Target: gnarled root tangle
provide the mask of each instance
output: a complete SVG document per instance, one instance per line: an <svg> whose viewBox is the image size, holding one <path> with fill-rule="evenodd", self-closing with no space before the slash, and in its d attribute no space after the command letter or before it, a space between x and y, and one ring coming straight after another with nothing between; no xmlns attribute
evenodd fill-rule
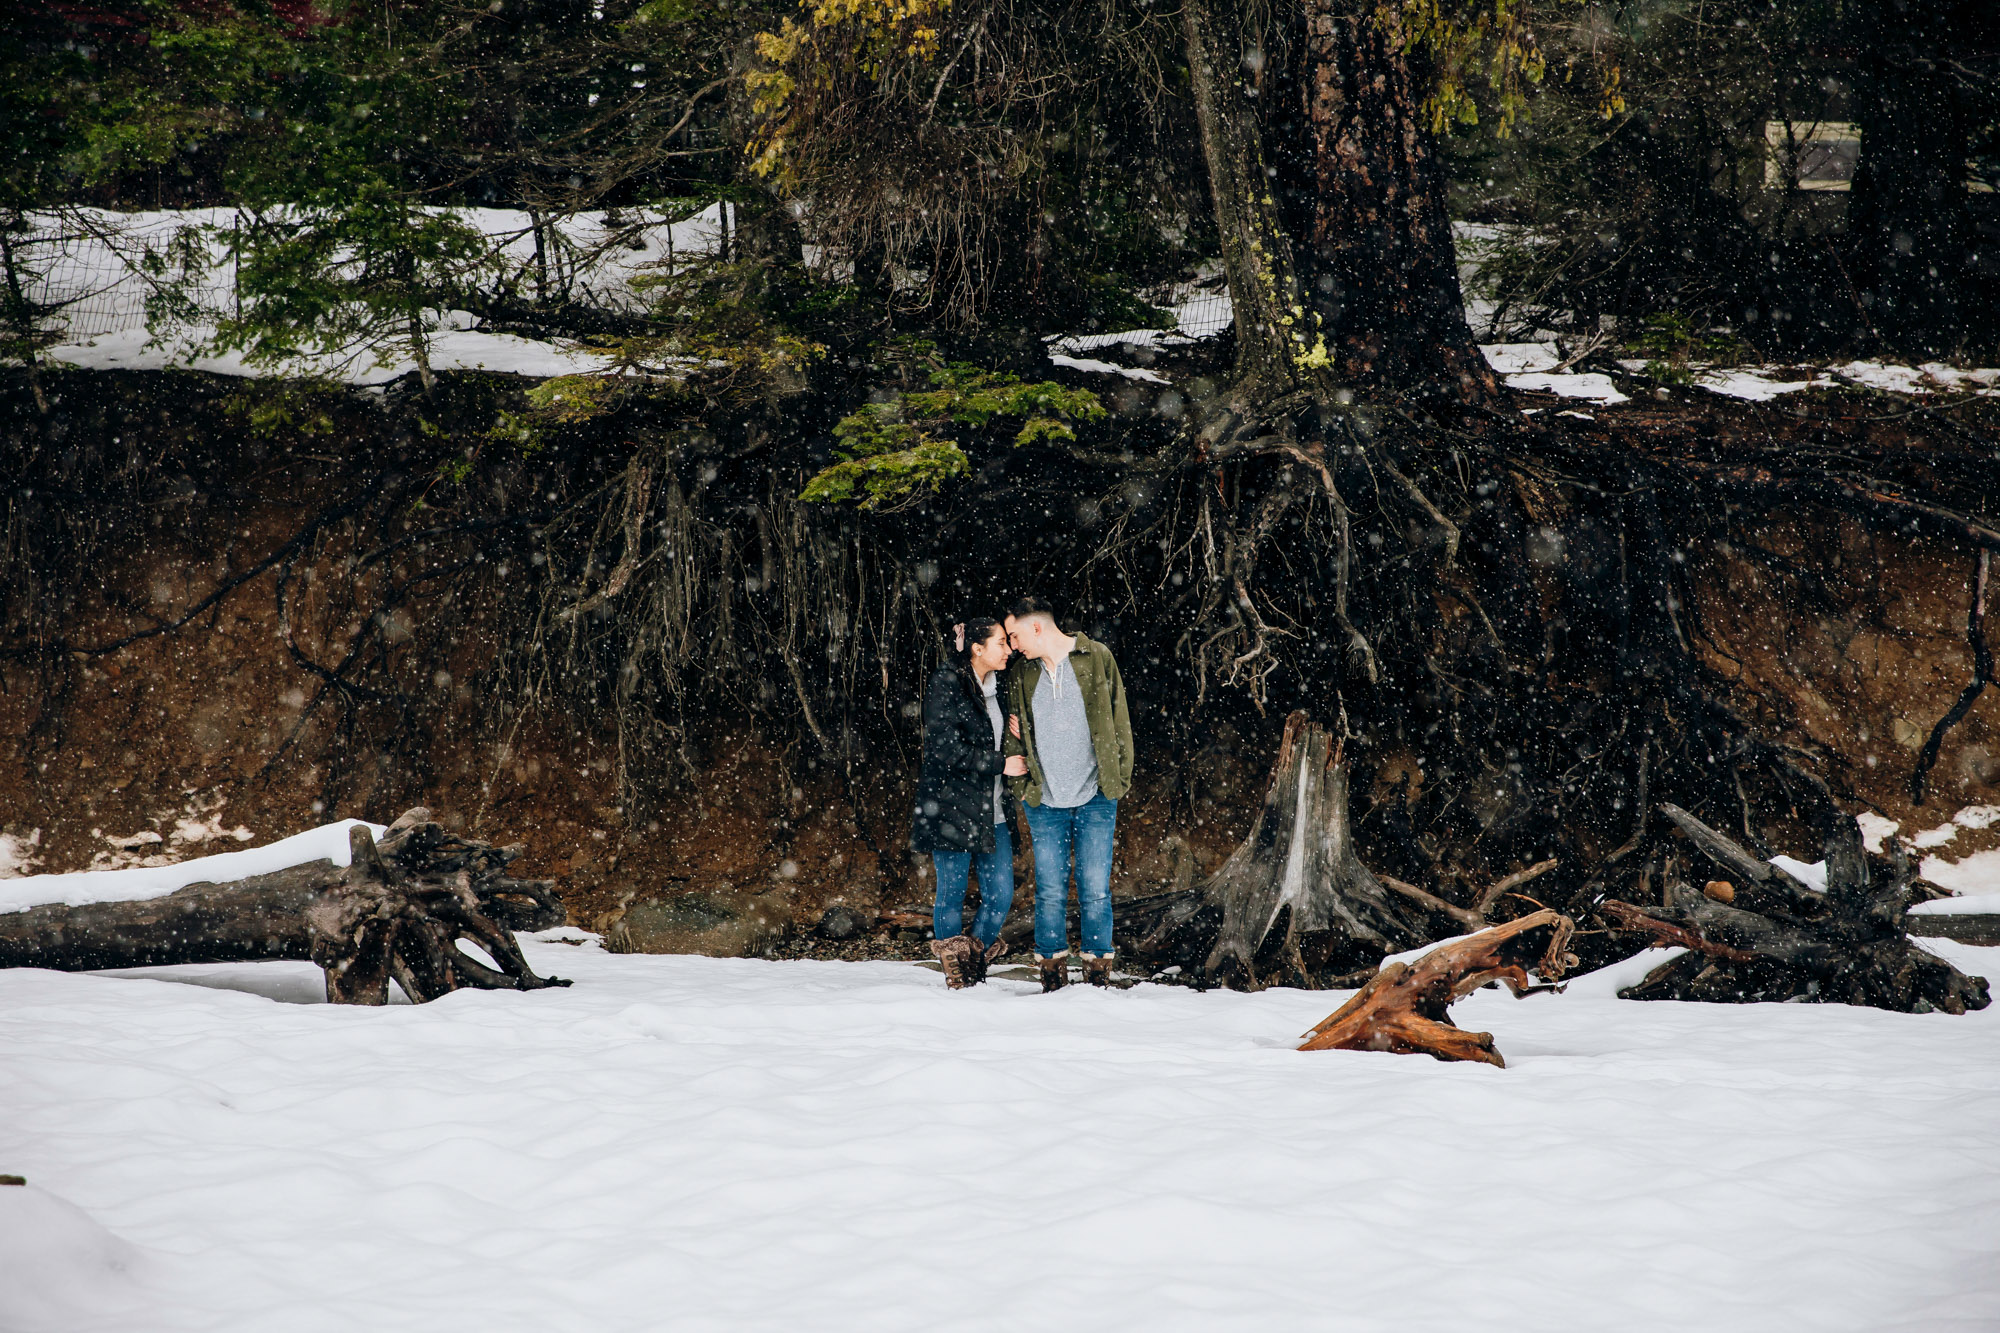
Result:
<svg viewBox="0 0 2000 1333"><path fill-rule="evenodd" d="M1503 981L1517 997L1530 993L1529 969L1552 984L1578 961L1565 949L1575 927L1570 918L1546 909L1434 949L1412 963L1391 962L1338 1010L1305 1034L1299 1050L1363 1050L1429 1054L1440 1060L1478 1061L1506 1067L1489 1033L1463 1031L1452 1023L1447 1010L1452 1003L1491 981Z"/></svg>
<svg viewBox="0 0 2000 1333"><path fill-rule="evenodd" d="M351 863L344 875L316 895L305 911L311 957L325 972L329 1003L385 1005L392 976L413 1002L422 1003L460 988L531 990L572 984L562 979L537 976L507 929L481 909L504 887L531 896L537 886L525 881L499 881L498 871L519 852L461 841L428 819L429 811L416 807L397 820L378 845L366 827L350 828ZM497 966L487 966L458 947L463 939L483 949ZM475 875L486 893L475 893Z"/></svg>
<svg viewBox="0 0 2000 1333"><path fill-rule="evenodd" d="M1846 1003L1909 1012L1978 1010L1991 1002L1986 979L1967 975L1912 942L1904 928L1913 871L1899 843L1890 840L1889 872L1876 884L1856 821L1841 814L1830 819L1824 848L1827 871L1825 892L1817 892L1676 806L1663 804L1659 808L1712 860L1730 872L1734 883L1711 885L1727 904L1682 884L1667 885L1667 904L1641 906L1613 899L1599 904L1598 911L1614 928L1644 932L1655 946L1683 945L1689 952L1662 965L1620 997L1739 1003L1796 999Z"/></svg>

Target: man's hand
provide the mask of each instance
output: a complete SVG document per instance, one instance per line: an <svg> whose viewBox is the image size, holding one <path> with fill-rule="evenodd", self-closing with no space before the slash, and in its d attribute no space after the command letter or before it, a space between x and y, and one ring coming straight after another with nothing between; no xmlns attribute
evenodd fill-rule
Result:
<svg viewBox="0 0 2000 1333"><path fill-rule="evenodd" d="M1008 720L1008 730L1010 735L1017 739L1021 737L1021 730L1018 715L1014 715L1010 714Z"/></svg>
<svg viewBox="0 0 2000 1333"><path fill-rule="evenodd" d="M1029 771L1025 757L1021 755L1011 755L1006 758L1003 770L1003 775L1009 777L1023 777L1028 775Z"/></svg>

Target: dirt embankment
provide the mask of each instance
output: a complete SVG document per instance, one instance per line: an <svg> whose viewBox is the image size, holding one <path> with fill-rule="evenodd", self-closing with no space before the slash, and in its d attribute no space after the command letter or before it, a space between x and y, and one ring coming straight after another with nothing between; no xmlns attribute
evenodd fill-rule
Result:
<svg viewBox="0 0 2000 1333"><path fill-rule="evenodd" d="M502 640L505 562L492 570L493 605L404 603L361 635L372 580L408 576L430 517L411 506L370 537L379 559L331 531L304 544L287 564L257 567L297 532L301 515L339 492L339 471L324 439L256 450L230 478L191 479L184 503L127 521L58 608L64 657L0 661L0 871L67 870L204 854L351 815L385 821L413 803L482 838L529 843L526 872L559 878L577 924L602 928L634 897L699 893L724 904L759 903L799 927L840 901L867 908L927 902L923 869L903 849L918 743L911 717L849 787L746 723L719 722L687 739L685 770L655 815L635 823L620 805L616 729L589 707L506 715L488 706ZM1969 679L1969 557L1928 542L1874 535L1855 524L1777 514L1742 516L1737 528L1758 550L1713 549L1691 562L1709 661L1771 737L1800 748L1849 800L1915 830L1943 823L1959 806L2000 801L2000 691L1990 691L1944 741L1924 807L1913 806L1908 783L1918 748ZM1120 824L1120 890L1160 886L1176 868L1162 842L1178 834L1204 872L1239 838L1260 790L1271 737L1219 725L1197 752L1169 754L1142 733L1138 784ZM314 671L366 638L423 687L386 726L381 702L343 696ZM178 628L165 629L244 574L253 574Z"/></svg>
<svg viewBox="0 0 2000 1333"><path fill-rule="evenodd" d="M0 874L106 868L209 854L352 815L385 822L412 804L429 805L449 827L530 847L522 871L560 879L575 922L600 929L633 897L699 894L725 907L777 905L786 922L809 926L834 902L866 908L928 901L924 870L904 849L919 740L913 715L846 781L741 716L691 728L677 754L658 757L668 794L645 819L631 819L621 802L619 737L607 704L494 708L494 696L519 682L506 666L521 552L485 535L443 537L429 479L439 467L389 412L348 403L308 430L287 424L323 405L279 402L276 427L231 415L235 385L72 374L57 377L59 422L34 423L72 472L37 498L62 512L35 525L16 519L5 603L14 651L0 659ZM1199 753L1170 764L1150 753L1120 834L1125 881L1173 870L1152 854L1170 829L1212 865L1237 833L1259 775L1224 726ZM347 499L359 476L407 494L365 525L301 526ZM432 574L472 564L481 570L475 597ZM522 466L509 480L518 490L565 484ZM66 543L62 551L25 549L34 541ZM381 694L383 680L401 682L401 698ZM922 681L901 682L913 701Z"/></svg>

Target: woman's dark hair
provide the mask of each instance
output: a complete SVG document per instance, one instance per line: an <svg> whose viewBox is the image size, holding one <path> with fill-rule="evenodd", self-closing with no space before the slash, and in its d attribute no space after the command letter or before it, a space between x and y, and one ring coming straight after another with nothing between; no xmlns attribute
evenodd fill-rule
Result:
<svg viewBox="0 0 2000 1333"><path fill-rule="evenodd" d="M985 643L995 627L1003 627L1003 622L989 615L975 614L967 617L961 622L963 633L961 638L958 634L959 625L947 629L946 657L958 671L963 689L971 700L984 711L984 694L971 663L971 650L976 645Z"/></svg>

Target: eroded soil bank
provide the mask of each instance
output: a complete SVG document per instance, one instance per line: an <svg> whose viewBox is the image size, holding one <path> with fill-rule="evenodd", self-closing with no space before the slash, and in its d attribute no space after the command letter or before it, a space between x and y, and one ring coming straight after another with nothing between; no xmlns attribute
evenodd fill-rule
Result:
<svg viewBox="0 0 2000 1333"><path fill-rule="evenodd" d="M278 412L253 421L229 405L235 388L193 375L122 375L56 375L58 421L37 426L74 452L62 573L23 577L25 546L47 537L10 510L7 655L0 668L0 873L71 870L204 854L351 815L385 821L414 803L483 838L529 843L526 872L559 878L575 924L604 929L628 902L643 901L688 902L686 933L712 944L725 907L747 952L813 926L833 903L870 911L928 902L923 870L903 849L919 750L920 663L880 663L890 711L839 771L776 712L720 711L683 731L651 809L628 810L612 700L512 709L495 697L523 678L509 660L520 619L518 555L480 530L446 532L425 497L442 464L404 416L352 395L304 426ZM1728 540L1687 554L1701 609L1699 652L1769 739L1795 747L1852 811L1871 810L1912 830L1943 823L1955 808L2000 800L2000 691L1990 691L1945 738L1922 809L1910 797L1912 763L1973 670L1966 629L1973 563L1963 552L1814 513L1735 511ZM1192 727L1171 728L1144 690L1134 693L1140 779L1119 824L1119 892L1147 891L1217 864L1247 825L1281 721L1224 699ZM1881 402L1814 393L1775 407L1707 397L1606 409L1564 427L1581 438L1647 431L1663 439L1842 429L1877 447L1926 448L1926 417L1884 413ZM363 531L334 521L302 534L301 523L359 485L396 485L413 495ZM1356 811L1363 839L1425 776L1384 755ZM1529 556L1544 579L1602 549L1552 526ZM390 700L329 677L357 653L416 686ZM526 457L494 485L556 487L558 466ZM428 579L426 560L444 556L480 581ZM1091 629L1117 644L1116 614ZM1762 831L1776 844L1787 832L1781 817Z"/></svg>

